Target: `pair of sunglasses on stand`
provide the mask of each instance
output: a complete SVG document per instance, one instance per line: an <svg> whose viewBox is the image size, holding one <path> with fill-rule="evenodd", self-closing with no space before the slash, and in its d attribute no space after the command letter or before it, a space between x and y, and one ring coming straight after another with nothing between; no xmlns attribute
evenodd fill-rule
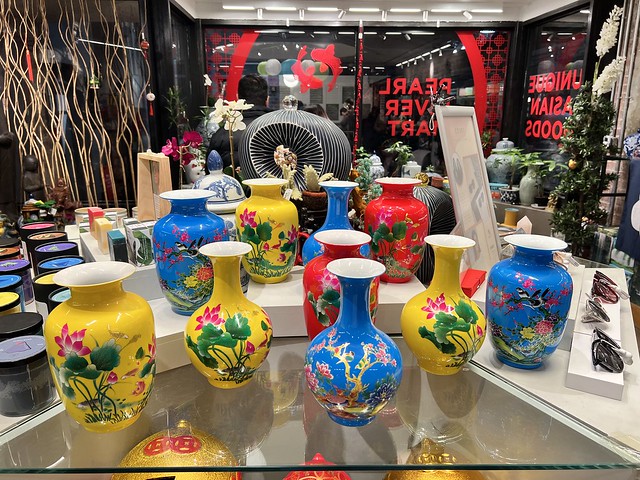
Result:
<svg viewBox="0 0 640 480"><path fill-rule="evenodd" d="M628 299L629 295L622 289L611 279L606 275L596 269L593 279L591 291L591 297L598 299L603 303L614 304L618 302L620 298L624 299Z"/></svg>
<svg viewBox="0 0 640 480"><path fill-rule="evenodd" d="M631 353L621 348L619 344L596 326L593 331L591 348L592 358L592 363L595 368L600 367L605 370L612 373L619 373L623 371L625 364L630 365L633 363L633 358Z"/></svg>

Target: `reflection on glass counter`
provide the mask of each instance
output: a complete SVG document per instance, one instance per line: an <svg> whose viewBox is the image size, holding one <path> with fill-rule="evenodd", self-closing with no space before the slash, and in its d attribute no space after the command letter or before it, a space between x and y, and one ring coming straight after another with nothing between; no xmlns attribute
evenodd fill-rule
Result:
<svg viewBox="0 0 640 480"><path fill-rule="evenodd" d="M100 434L88 432L72 420L59 405L4 433L0 451L0 473L12 473L11 478L27 470L46 469L47 477L81 469L87 478L109 478L123 458L142 440L160 432L169 439L172 429L182 426L180 441L167 439L165 449L174 448L190 434L184 425L191 425L198 435L211 436L223 443L240 466L159 468L147 461L133 469L151 479L163 478L176 472L241 471L244 479L281 479L318 453L355 479L383 479L390 471L426 469L418 462L435 455L442 461L428 467L440 473L448 468L477 472L480 476L446 476L450 478L602 478L598 468L618 468L607 472L607 478L631 479L640 463L606 438L513 387L473 362L456 375L443 377L425 373L419 368L402 339L394 339L400 348L404 362L403 380L396 397L370 425L358 428L338 425L329 418L305 385L303 367L306 339L279 339L274 342L268 359L250 383L240 389L224 390L214 388L190 365L159 374L148 404L137 422L122 431ZM553 475L543 471L530 471L532 465L554 470ZM330 466L314 466L315 470L338 470ZM422 477L393 476L389 479Z"/></svg>

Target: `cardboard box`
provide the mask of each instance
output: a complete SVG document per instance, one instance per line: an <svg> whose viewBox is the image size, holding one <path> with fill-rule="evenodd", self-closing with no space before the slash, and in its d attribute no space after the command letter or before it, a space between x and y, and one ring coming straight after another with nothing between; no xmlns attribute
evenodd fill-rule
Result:
<svg viewBox="0 0 640 480"><path fill-rule="evenodd" d="M114 261L128 262L128 252L126 239L123 233L119 230L112 230L107 233L108 238L110 259Z"/></svg>
<svg viewBox="0 0 640 480"><path fill-rule="evenodd" d="M125 233L126 237L129 262L136 266L144 266L154 264L154 257L151 237L151 233L148 226L140 223L135 223L133 224L125 225Z"/></svg>

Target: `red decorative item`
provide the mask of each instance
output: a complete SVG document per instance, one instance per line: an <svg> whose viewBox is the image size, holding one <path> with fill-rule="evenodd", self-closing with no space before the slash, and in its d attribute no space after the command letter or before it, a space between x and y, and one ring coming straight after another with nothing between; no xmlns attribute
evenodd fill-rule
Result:
<svg viewBox="0 0 640 480"><path fill-rule="evenodd" d="M30 51L28 48L26 51L26 58L28 77L31 82L35 81L34 80L33 69L32 64L32 60L31 56Z"/></svg>
<svg viewBox="0 0 640 480"><path fill-rule="evenodd" d="M283 480L351 480L351 477L347 473L339 471L294 471L285 476ZM326 461L324 457L319 453L317 453L312 460L304 463L304 465L335 465L334 463Z"/></svg>
<svg viewBox="0 0 640 480"><path fill-rule="evenodd" d="M305 268L303 276L303 311L309 339L312 340L316 335L336 322L340 307L340 285L337 277L328 271L326 267L330 261L342 258L364 258L359 249L371 241L371 237L365 233L352 230L324 230L316 233L315 238L324 248L323 254L310 260ZM379 281L377 277L372 283L370 293L370 310L372 318L375 322L375 314L378 303L378 293Z"/></svg>
<svg viewBox="0 0 640 480"><path fill-rule="evenodd" d="M364 213L365 230L372 238L371 248L374 259L386 265L386 272L380 277L383 281L391 283L407 283L419 268L425 247L424 238L428 235L429 223L428 207L413 196L413 187L420 184L420 180L407 178L393 178L389 177L375 180L384 188L382 195L368 204Z"/></svg>

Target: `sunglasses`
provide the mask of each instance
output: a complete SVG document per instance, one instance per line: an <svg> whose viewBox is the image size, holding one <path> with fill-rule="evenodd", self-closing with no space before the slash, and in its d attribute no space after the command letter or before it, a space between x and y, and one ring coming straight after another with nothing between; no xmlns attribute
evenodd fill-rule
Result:
<svg viewBox="0 0 640 480"><path fill-rule="evenodd" d="M586 313L582 317L581 321L584 323L595 323L600 322L609 323L610 319L608 315L602 306L600 298L596 297L592 298L587 298L586 305Z"/></svg>
<svg viewBox="0 0 640 480"><path fill-rule="evenodd" d="M609 277L600 271L596 270L595 274L594 274L591 292L592 297L600 299L603 303L616 304L620 298L625 299L629 299L629 294L622 289Z"/></svg>
<svg viewBox="0 0 640 480"><path fill-rule="evenodd" d="M634 361L631 353L621 348L619 344L596 326L593 331L592 336L592 343L591 347L592 355L592 363L595 368L600 367L605 370L612 373L621 373L624 369L624 364L631 365Z"/></svg>

